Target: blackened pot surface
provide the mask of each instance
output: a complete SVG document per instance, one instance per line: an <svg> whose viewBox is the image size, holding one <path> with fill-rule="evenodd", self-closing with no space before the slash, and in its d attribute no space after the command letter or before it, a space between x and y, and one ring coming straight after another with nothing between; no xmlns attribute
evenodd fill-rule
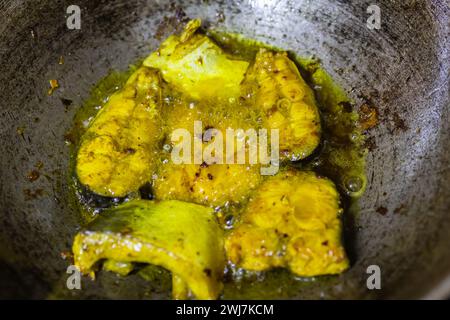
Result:
<svg viewBox="0 0 450 320"><path fill-rule="evenodd" d="M450 292L450 267L449 116L450 6L447 0L407 0L375 1L381 9L381 30L370 30L365 23L370 15L366 10L373 1L284 0L206 1L20 1L0 1L0 133L1 137L0 200L0 298L44 298L56 286L64 284L68 262L61 258L60 253L69 250L78 226L78 212L67 203L69 150L64 141L64 135L71 126L73 116L93 85L111 70L122 70L157 47L161 40L172 31L170 27L161 28L168 17L181 16L184 11L189 18L199 17L212 27L239 33L295 52L304 56L315 55L321 59L322 64L353 98L357 106L367 103L378 107L381 123L368 134L370 150L367 160L368 189L361 201L352 243L353 266L349 271L338 277L306 284L288 298L391 298L444 297ZM67 293L66 297L85 298L169 298L168 289L158 283L148 284L135 275L124 279L103 273L96 282L83 281L83 290ZM382 289L371 291L366 288L367 266L379 265L382 273ZM81 30L69 30L66 26L66 9L71 3L81 7ZM287 297L281 284L265 293L266 298ZM60 86L51 97L47 95L49 79L58 79ZM31 182L27 175L43 163L38 180ZM64 57L64 64L58 64L60 55Z"/></svg>

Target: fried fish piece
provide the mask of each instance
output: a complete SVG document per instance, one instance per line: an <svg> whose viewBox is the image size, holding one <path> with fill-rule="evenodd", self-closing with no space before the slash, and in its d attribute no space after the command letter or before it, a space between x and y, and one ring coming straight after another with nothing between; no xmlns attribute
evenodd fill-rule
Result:
<svg viewBox="0 0 450 320"><path fill-rule="evenodd" d="M156 177L153 181L153 190L157 199L174 199L193 202L214 207L223 206L228 203L238 203L246 199L254 188L261 182L260 163L250 163L250 150L248 143L252 138L250 134L246 135L246 131L252 128L251 116L237 106L219 101L206 101L189 105L182 101L168 107L166 119L168 151L158 167ZM184 149L180 154L184 157L184 152L191 151L185 162L174 162L173 156L179 153L173 150L180 144ZM177 140L173 133L181 128L187 135ZM237 129L241 129L241 136L237 130L231 135L227 136L227 129ZM200 161L195 161L195 154L200 149ZM227 153L227 146L232 139L233 144ZM216 152L207 153L208 148L218 151L216 159ZM244 155L245 159L239 162L239 155ZM221 140L220 146L216 145L217 139ZM194 129L196 124L200 126L198 130ZM189 139L189 143L185 143L184 138Z"/></svg>
<svg viewBox="0 0 450 320"><path fill-rule="evenodd" d="M161 120L159 114L160 92L160 77L157 70L146 67L141 67L131 75L122 89L112 95L106 104L98 113L83 136L76 158L76 173L80 182L98 195L113 197L122 197L136 190L142 185L150 181L155 165L155 158L158 152L158 143L161 138Z"/></svg>
<svg viewBox="0 0 450 320"><path fill-rule="evenodd" d="M154 181L154 191L157 199L176 199L188 201L213 207L221 207L231 204L236 204L244 201L250 192L258 185L261 180L261 176L258 167L254 165L230 164L215 164L211 165L183 164L178 165L171 163L167 163L162 165L157 177Z"/></svg>
<svg viewBox="0 0 450 320"><path fill-rule="evenodd" d="M248 103L254 106L262 112L263 120L262 126L268 129L279 129L279 146L281 157L293 161L304 159L314 151L320 142L321 130L319 113L312 89L307 85L293 61L289 59L286 52L275 52L262 48L256 55L254 62L249 68L242 86L243 96L247 98Z"/></svg>
<svg viewBox="0 0 450 320"><path fill-rule="evenodd" d="M171 271L174 279L173 297L178 298L187 298L190 292L198 299L216 299L222 290L222 279L225 261L225 256L223 246L223 233L217 222L212 209L198 205L174 200L157 202L146 200L134 200L112 209L108 209L82 231L76 235L73 245L74 263L83 274L89 274L95 271L97 262L107 258L107 270L129 272L129 267L132 262L145 263L161 266Z"/></svg>
<svg viewBox="0 0 450 320"><path fill-rule="evenodd" d="M159 69L165 81L169 83L179 90L187 94L195 99L201 99L207 97L227 96L227 98L233 96L239 96L240 84L248 67L249 62L235 59L229 56L212 40L205 35L196 32L201 24L201 20L196 19L190 21L186 26L184 32L180 35L172 35L163 42L158 50L145 59L144 64L146 66Z"/></svg>
<svg viewBox="0 0 450 320"><path fill-rule="evenodd" d="M240 224L226 237L225 246L228 257L232 262L245 269L259 271L266 270L276 267L287 267L295 274L301 276L311 276L340 273L347 269L349 264L341 240L342 228L340 218L342 211L339 205L339 196L333 183L328 179L316 176L314 172L302 172L288 170L263 182L251 198L242 215Z"/></svg>

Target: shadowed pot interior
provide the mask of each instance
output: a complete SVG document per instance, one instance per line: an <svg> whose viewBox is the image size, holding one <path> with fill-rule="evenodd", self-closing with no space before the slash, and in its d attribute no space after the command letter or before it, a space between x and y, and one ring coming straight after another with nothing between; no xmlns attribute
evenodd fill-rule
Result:
<svg viewBox="0 0 450 320"><path fill-rule="evenodd" d="M79 215L69 201L68 176L69 150L63 138L71 126L73 117L94 84L113 70L123 70L158 47L161 40L175 30L170 26L185 16L202 18L209 27L238 33L294 52L302 56L317 56L324 67L355 101L355 108L368 104L378 109L380 124L368 133L367 190L360 202L360 209L352 224L350 252L353 261L351 269L341 275L298 284L287 289L282 283L264 291L263 298L388 298L445 297L450 290L449 273L450 269L449 116L450 9L448 0L375 1L381 9L381 30L371 30L366 26L367 8L373 1L335 1L319 0L286 1L258 0L236 1L75 1L0 1L0 133L1 137L0 156L0 298L42 298L65 283L68 262L61 259L61 252L69 250L79 224ZM83 290L65 293L65 297L84 298L170 298L170 289L158 281L146 282L136 275L123 278L102 272L96 282L83 279ZM81 7L81 30L69 30L66 26L66 7L75 3ZM369 291L366 286L368 265L379 265L382 275L382 290ZM51 97L47 95L50 79L58 79L60 86ZM27 175L35 169L41 175L32 183ZM245 297L247 286L241 286L238 297ZM60 56L64 56L64 64L58 64Z"/></svg>

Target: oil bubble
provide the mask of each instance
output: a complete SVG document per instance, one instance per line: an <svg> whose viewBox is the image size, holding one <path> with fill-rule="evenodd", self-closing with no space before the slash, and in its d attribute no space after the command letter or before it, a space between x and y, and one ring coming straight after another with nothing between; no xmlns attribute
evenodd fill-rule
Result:
<svg viewBox="0 0 450 320"><path fill-rule="evenodd" d="M360 177L356 176L349 176L345 181L344 186L348 193L356 193L360 191L363 187L363 181Z"/></svg>

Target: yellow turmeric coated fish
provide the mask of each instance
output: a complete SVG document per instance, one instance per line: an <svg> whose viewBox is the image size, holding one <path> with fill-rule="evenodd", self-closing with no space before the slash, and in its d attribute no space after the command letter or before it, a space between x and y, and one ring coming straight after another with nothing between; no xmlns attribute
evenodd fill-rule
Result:
<svg viewBox="0 0 450 320"><path fill-rule="evenodd" d="M195 99L199 99L207 97L212 97L223 96L227 97L239 95L239 86L243 78L249 64L247 61L234 59L225 54L221 48L205 35L196 32L202 23L198 18L190 21L186 26L184 31L180 36L176 35L172 35L161 44L160 48L145 59L144 64L146 66L156 68L160 70L165 81L171 84L181 91L188 94Z"/></svg>
<svg viewBox="0 0 450 320"><path fill-rule="evenodd" d="M321 132L320 119L313 92L303 79L294 62L289 59L286 52L275 52L265 49L260 49L247 73L242 90L249 103L263 112L263 122L262 126L268 129L279 129L279 146L281 157L293 161L304 159L314 151L319 144Z"/></svg>
<svg viewBox="0 0 450 320"><path fill-rule="evenodd" d="M185 164L177 165L170 163L162 165L154 182L154 192L157 199L177 199L205 205L213 207L221 207L231 204L236 204L245 200L252 190L257 187L261 180L261 176L257 165L225 164L218 165L216 164L210 165L202 164L198 165L194 164Z"/></svg>
<svg viewBox="0 0 450 320"><path fill-rule="evenodd" d="M105 211L84 230L76 235L73 246L75 265L84 273L93 273L101 260L103 269L125 276L132 271L135 263L146 263L161 266L172 272L172 296L178 300L194 296L200 299L216 299L224 286L221 281L225 265L225 258L237 266L249 270L262 271L284 266L300 277L341 273L350 266L341 241L342 228L339 195L332 181L310 172L283 170L274 176L265 178L261 175L262 157L257 151L257 163L250 161L250 154L268 146L255 145L257 149L252 149L250 130L267 129L270 137L270 129L279 129L281 159L296 161L308 157L319 145L321 133L320 118L314 95L286 53L261 48L252 62L238 59L228 54L207 36L198 32L201 20L191 20L180 35L173 35L163 42L160 48L147 57L140 68L132 74L122 89L112 95L91 123L81 141L77 156L76 173L80 182L92 191L102 196L121 197L135 191L145 183L152 182L154 201L135 200ZM233 229L225 237L211 208L236 203L246 203ZM180 145L187 149L178 153L182 161L175 162L173 156ZM205 149L218 157L211 162L205 161ZM200 162L197 157L196 143L201 145ZM228 129L235 130L231 137L227 136ZM186 139L190 140L189 144L179 144ZM207 132L214 133L205 139ZM216 148L222 138L221 148ZM244 161L238 161L243 153Z"/></svg>
<svg viewBox="0 0 450 320"><path fill-rule="evenodd" d="M263 182L250 200L242 215L240 224L228 235L225 244L227 254L229 259L238 266L245 269L259 271L266 270L276 267L287 267L294 273L300 276L311 276L340 273L347 269L349 264L341 240L341 224L340 217L342 210L339 206L339 196L333 183L325 178L317 177L313 172L304 172L286 171Z"/></svg>
<svg viewBox="0 0 450 320"><path fill-rule="evenodd" d="M246 199L250 193L261 182L260 164L251 164L249 160L248 140L250 136L245 136L245 130L252 127L251 117L238 107L227 104L204 102L190 104L182 103L175 103L167 108L166 124L168 135L166 143L170 145L169 152L165 154L165 158L158 167L156 178L153 182L153 190L157 199L174 199L212 206L222 206L228 203L237 203ZM190 155L183 164L173 162L174 149L180 144L184 145L184 138L174 139L172 133L180 129L186 130L187 137L191 142L184 152L190 151ZM236 132L230 137L226 137L226 130L238 128L244 130L242 137ZM195 163L194 154L198 149L193 147L195 143L201 146L201 159ZM221 146L216 149L218 153L212 152L208 162L208 148L213 148L220 138ZM227 145L232 139L234 144L229 153L226 152ZM244 154L245 158L243 162L238 163L239 153ZM193 129L195 121L199 126L198 130ZM219 133L220 137L213 135ZM211 133L209 138L207 131Z"/></svg>
<svg viewBox="0 0 450 320"><path fill-rule="evenodd" d="M133 73L121 90L113 94L91 123L83 137L78 152L76 162L76 173L80 182L99 195L116 197L120 197L137 190L140 186L150 181L156 161L155 160L158 144L161 134L161 123L159 115L160 86L159 75L156 70L145 67L141 67Z"/></svg>
<svg viewBox="0 0 450 320"><path fill-rule="evenodd" d="M130 263L136 262L152 264L164 267L172 272L174 285L172 294L176 298L188 298L191 292L198 299L216 299L222 290L222 278L225 262L225 255L223 247L223 235L212 209L194 204L177 201L163 201L159 202L144 200L134 200L106 211L76 236L73 244L74 262L83 274L94 273L97 261L107 259L107 269L113 271L126 274L130 271Z"/></svg>

